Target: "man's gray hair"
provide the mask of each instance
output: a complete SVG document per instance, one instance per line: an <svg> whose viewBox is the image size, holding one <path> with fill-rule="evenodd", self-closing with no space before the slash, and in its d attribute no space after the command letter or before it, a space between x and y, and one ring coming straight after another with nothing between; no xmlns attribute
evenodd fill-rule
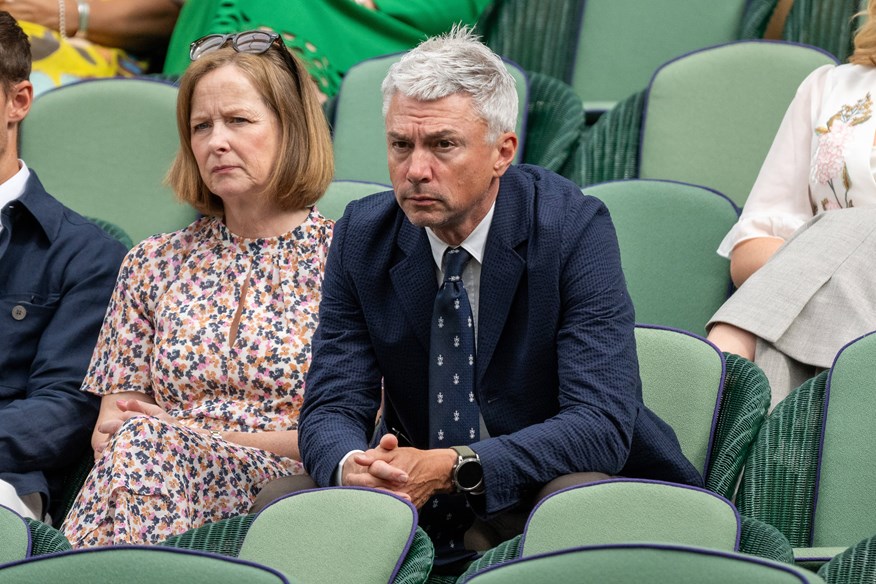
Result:
<svg viewBox="0 0 876 584"><path fill-rule="evenodd" d="M401 60L393 64L382 84L383 102L383 114L385 118L393 95L398 92L407 97L422 101L433 101L458 93L471 94L476 112L488 125L487 139L491 142L496 141L501 133L515 130L518 112L518 100L515 80L499 57L480 41L469 27L455 25L450 32L426 40L403 56Z"/></svg>

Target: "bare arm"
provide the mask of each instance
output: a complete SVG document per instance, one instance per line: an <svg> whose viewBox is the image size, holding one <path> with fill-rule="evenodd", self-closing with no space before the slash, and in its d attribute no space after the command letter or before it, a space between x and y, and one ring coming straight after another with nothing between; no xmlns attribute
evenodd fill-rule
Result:
<svg viewBox="0 0 876 584"><path fill-rule="evenodd" d="M762 267L783 243L784 239L776 237L758 237L740 242L732 251L730 257L730 272L733 283L738 288L756 271Z"/></svg>
<svg viewBox="0 0 876 584"><path fill-rule="evenodd" d="M300 460L300 454L298 446L298 430L288 431L269 431L249 433L245 432L221 432L221 436L228 441L239 445L258 448L275 454L282 457Z"/></svg>
<svg viewBox="0 0 876 584"><path fill-rule="evenodd" d="M93 42L110 47L116 47L136 52L152 50L167 43L181 8L172 0L87 0L89 7L88 27L86 37ZM0 7L17 19L36 23L60 31L60 18L58 0L0 0ZM65 5L65 26L68 36L78 33L79 11L77 0L66 0Z"/></svg>
<svg viewBox="0 0 876 584"><path fill-rule="evenodd" d="M101 403L101 409L92 439L96 458L105 449L111 435L118 431L123 422L133 417L145 415L163 419L171 423L175 423L175 419L164 411L151 397L141 392L123 392L104 396ZM278 456L300 460L297 429L289 431L269 431L252 433L244 432L220 432L221 437L229 442L245 446L257 448L274 453ZM211 432L206 429L194 429L195 431L206 434Z"/></svg>

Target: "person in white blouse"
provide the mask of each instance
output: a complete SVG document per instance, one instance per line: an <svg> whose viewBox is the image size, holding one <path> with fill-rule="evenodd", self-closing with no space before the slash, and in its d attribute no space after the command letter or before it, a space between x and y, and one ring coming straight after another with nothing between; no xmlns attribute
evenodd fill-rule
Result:
<svg viewBox="0 0 876 584"><path fill-rule="evenodd" d="M730 259L731 278L738 289L710 321L709 337L720 349L752 359L764 369L773 390L772 407L805 379L830 366L839 348L876 327L876 305L873 294L876 251L876 148L876 118L873 114L873 95L876 91L876 0L870 0L867 9L868 20L855 36L855 49L849 64L820 66L802 82L785 116L740 217L720 245L717 253Z"/></svg>

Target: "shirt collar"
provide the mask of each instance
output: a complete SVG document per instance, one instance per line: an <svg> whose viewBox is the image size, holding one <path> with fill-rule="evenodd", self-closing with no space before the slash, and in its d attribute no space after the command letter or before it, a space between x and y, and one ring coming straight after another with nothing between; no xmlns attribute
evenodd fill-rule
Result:
<svg viewBox="0 0 876 584"><path fill-rule="evenodd" d="M494 214L495 208L495 200L486 215L466 239L458 246L465 249L479 264L483 264L483 259L487 238ZM426 231L435 263L440 270L442 266L443 257L446 250L450 246L437 237L431 228L426 227Z"/></svg>
<svg viewBox="0 0 876 584"><path fill-rule="evenodd" d="M25 187L30 173L27 167L23 161L19 160L19 171L8 180L0 185L0 209L16 200L24 193Z"/></svg>

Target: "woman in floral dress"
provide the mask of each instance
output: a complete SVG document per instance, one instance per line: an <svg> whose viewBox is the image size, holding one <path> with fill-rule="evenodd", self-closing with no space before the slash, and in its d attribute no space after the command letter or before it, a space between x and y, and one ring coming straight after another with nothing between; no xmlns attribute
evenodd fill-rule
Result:
<svg viewBox="0 0 876 584"><path fill-rule="evenodd" d="M869 19L857 34L850 64L819 67L804 80L789 108L738 221L721 243L718 253L731 259L731 277L739 289L712 318L709 336L721 349L753 359L765 370L773 392L773 406L807 378L830 366L837 352L850 341L876 328L876 276L876 178L876 118L872 102L876 95L876 0L870 0L867 10Z"/></svg>
<svg viewBox="0 0 876 584"><path fill-rule="evenodd" d="M179 232L154 236L137 245L126 258L82 389L103 396L94 435L95 465L64 524L64 533L75 547L117 544L154 544L193 527L246 512L262 484L274 478L302 473L296 429L310 354L310 338L316 326L322 274L333 226L312 207L331 181L333 167L329 133L312 86L302 82L307 73L272 34L254 31L229 38L207 38L192 44L192 64L180 83L177 114L181 146L168 178L181 199L194 205L205 217Z"/></svg>

